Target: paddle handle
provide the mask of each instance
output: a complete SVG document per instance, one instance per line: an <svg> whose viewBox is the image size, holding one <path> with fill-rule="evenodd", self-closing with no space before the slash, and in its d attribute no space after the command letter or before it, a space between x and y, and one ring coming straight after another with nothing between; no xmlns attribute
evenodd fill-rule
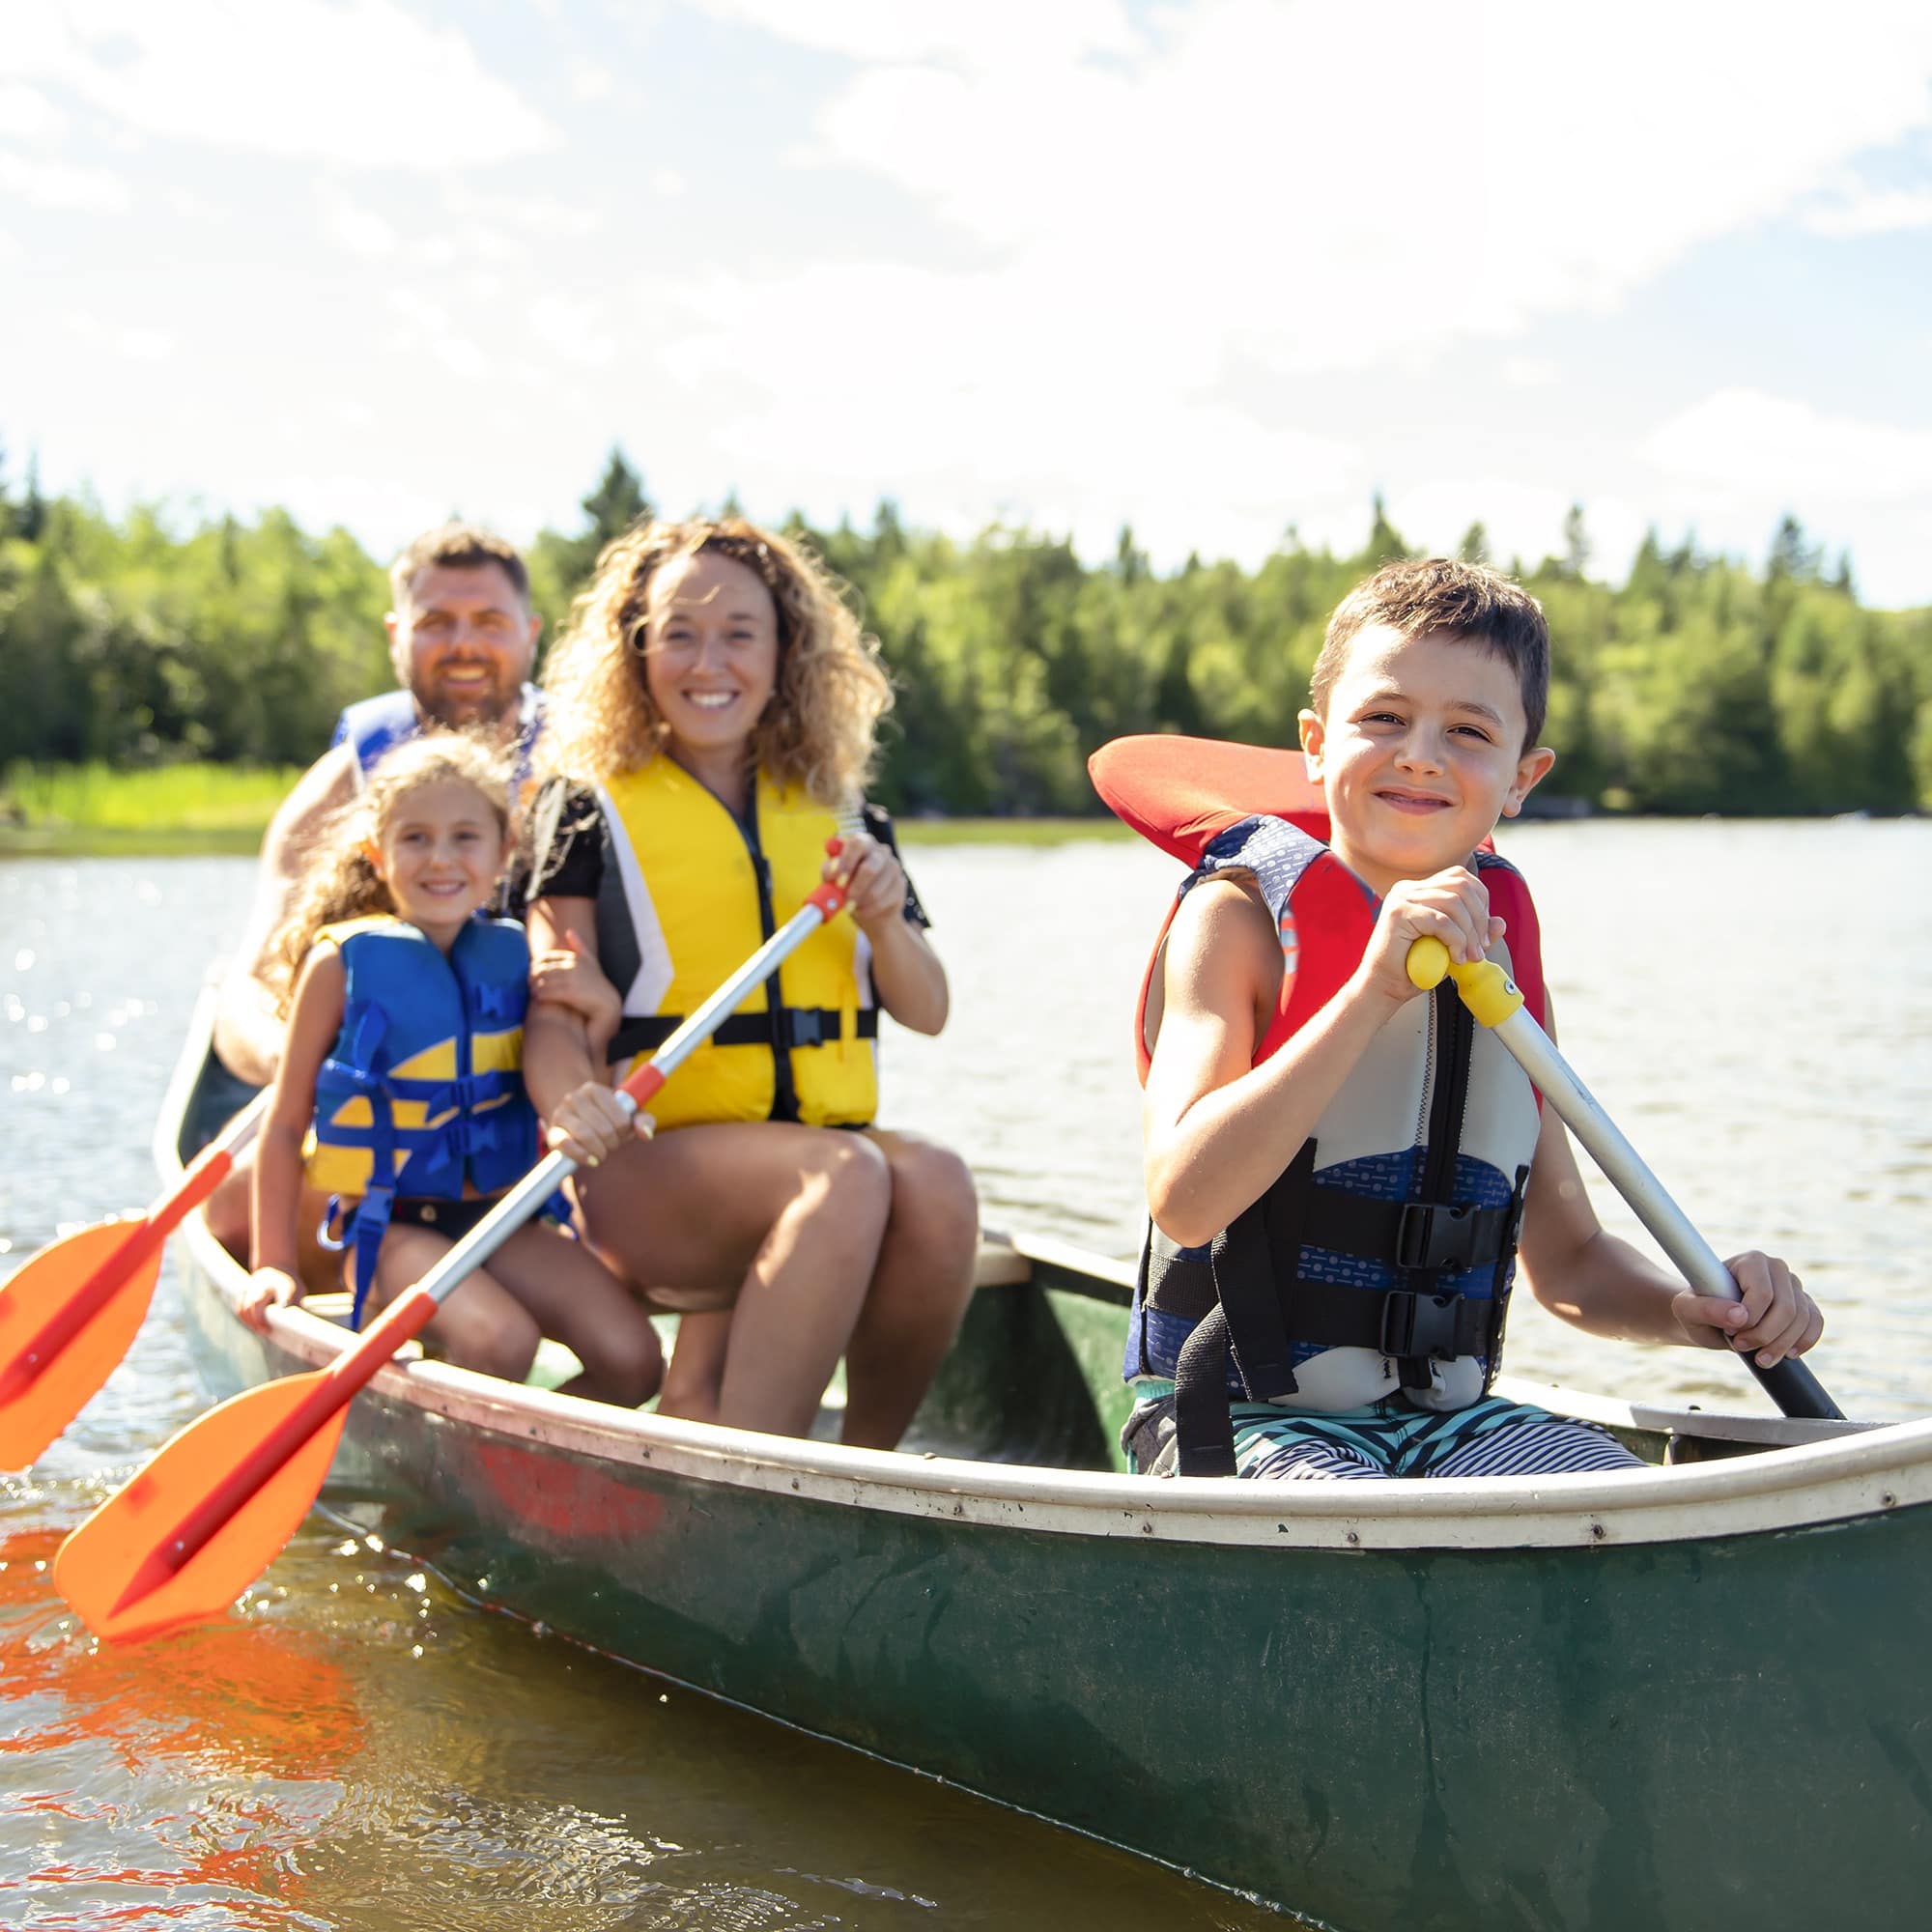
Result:
<svg viewBox="0 0 1932 1932"><path fill-rule="evenodd" d="M1491 1031L1595 1160L1691 1288L1701 1294L1737 1302L1742 1295L1727 1267L1566 1062L1553 1041L1523 1006L1521 993L1492 960L1453 966L1440 941L1426 937L1413 943L1408 953L1409 978L1419 986L1434 986L1448 972L1473 1016ZM1767 1369L1748 1354L1742 1359L1787 1416L1842 1420L1839 1410L1803 1361L1789 1357Z"/></svg>

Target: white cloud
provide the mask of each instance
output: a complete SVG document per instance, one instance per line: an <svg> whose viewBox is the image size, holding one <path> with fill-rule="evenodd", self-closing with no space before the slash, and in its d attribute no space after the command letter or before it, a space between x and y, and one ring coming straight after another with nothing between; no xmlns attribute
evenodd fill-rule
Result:
<svg viewBox="0 0 1932 1932"><path fill-rule="evenodd" d="M1531 570L1546 556L1563 554L1563 526L1577 497L1562 488L1524 481L1519 474L1459 470L1391 490L1385 507L1390 520L1411 545L1451 554L1473 524L1483 523L1490 558L1501 566L1518 557ZM1642 536L1643 516L1631 502L1612 495L1594 495L1583 504L1591 576L1620 577ZM1353 504L1339 532L1320 531L1342 547L1351 548L1361 541L1365 521L1359 504Z"/></svg>
<svg viewBox="0 0 1932 1932"><path fill-rule="evenodd" d="M1065 29L1015 60L945 64L954 45L992 46L1009 17L879 4L795 8L777 0L711 0L721 10L808 46L837 45L869 60L818 116L812 159L891 182L980 249L1014 307L1033 307L1067 279L1130 307L1151 349L1187 336L1200 358L1236 360L1279 375L1383 365L1467 336L1511 336L1538 316L1606 308L1700 242L1779 213L1862 150L1893 140L1931 120L1932 10L1841 8L1830 36L1738 31L1727 11L1632 0L1609 32L1599 14L1524 0L1401 12L1221 0L1155 16L1164 43ZM1012 19L1059 15L1036 7Z"/></svg>
<svg viewBox="0 0 1932 1932"><path fill-rule="evenodd" d="M448 187L444 203L451 213L499 233L517 231L535 239L557 237L581 238L596 232L602 226L602 214L582 202L567 202L550 195L487 193L459 184Z"/></svg>
<svg viewBox="0 0 1932 1932"><path fill-rule="evenodd" d="M17 83L0 83L0 137L29 145L48 143L59 139L66 128L67 118L46 97L34 89Z"/></svg>
<svg viewBox="0 0 1932 1932"><path fill-rule="evenodd" d="M1813 233L1835 238L1847 238L1932 227L1932 188L1918 190L1861 187L1806 210L1801 220Z"/></svg>
<svg viewBox="0 0 1932 1932"><path fill-rule="evenodd" d="M1552 359L1513 354L1503 359L1500 370L1501 377L1505 384L1518 388L1546 388L1559 384L1561 371Z"/></svg>
<svg viewBox="0 0 1932 1932"><path fill-rule="evenodd" d="M123 361L156 362L167 359L175 350L174 338L160 331L139 325L106 321L85 313L76 313L68 318L73 333L100 353Z"/></svg>
<svg viewBox="0 0 1932 1932"><path fill-rule="evenodd" d="M648 184L654 193L665 199L672 199L682 196L686 190L687 184L684 176L675 169L662 167L652 171L648 179Z"/></svg>
<svg viewBox="0 0 1932 1932"><path fill-rule="evenodd" d="M570 78L573 95L579 99L595 100L608 98L613 90L612 75L608 68L593 66L586 63L579 65L572 70Z"/></svg>
<svg viewBox="0 0 1932 1932"><path fill-rule="evenodd" d="M462 34L416 20L390 0L277 0L275 5L238 7L215 0L71 0L35 17L12 20L0 47L0 73L59 83L94 108L141 132L219 148L301 159L326 158L350 167L450 169L519 157L554 144L554 130L510 86L488 73Z"/></svg>
<svg viewBox="0 0 1932 1932"><path fill-rule="evenodd" d="M1110 548L1121 523L1131 521L1159 555L1178 558L1197 542L1249 554L1264 552L1311 498L1349 497L1358 518L1371 480L1356 449L1263 408L1236 407L1211 395L1186 357L1167 368L1143 362L1131 329L1096 327L1067 287L1037 311L1008 312L996 279L908 269L822 265L796 276L751 283L726 275L639 283L630 323L639 340L657 343L673 383L703 397L709 434L729 473L748 480L768 474L775 451L786 452L790 472L867 507L888 477L892 493L944 525L973 527L998 513L1074 534L1084 549Z"/></svg>
<svg viewBox="0 0 1932 1932"><path fill-rule="evenodd" d="M224 219L229 212L208 197L179 185L171 185L163 190L164 203L172 213L185 220L200 221Z"/></svg>
<svg viewBox="0 0 1932 1932"><path fill-rule="evenodd" d="M540 298L531 305L529 318L532 331L554 355L574 365L586 368L606 367L615 355L615 341L604 327L602 303L586 300L575 300L555 294Z"/></svg>
<svg viewBox="0 0 1932 1932"><path fill-rule="evenodd" d="M1123 8L1114 0L980 0L971 5L905 4L905 0L815 0L804 7L791 0L693 0L699 10L715 18L758 27L797 44L867 62L947 61L981 71L1004 66L1063 61L1095 54L1131 54L1142 46Z"/></svg>
<svg viewBox="0 0 1932 1932"><path fill-rule="evenodd" d="M369 260L384 260L398 253L400 239L393 226L375 211L357 206L338 192L327 189L320 196L324 233L347 253Z"/></svg>
<svg viewBox="0 0 1932 1932"><path fill-rule="evenodd" d="M903 7L889 0L701 0L706 12L856 64L820 102L800 160L829 177L813 195L834 207L849 175L899 195L920 240L886 263L815 250L797 267L696 272L642 291L635 338L655 348L675 383L702 392L719 467L747 485L773 474L772 450L864 508L884 487L934 520L976 525L1000 504L1089 542L1128 517L1155 547L1262 551L1290 520L1353 544L1380 464L1332 425L1322 387L1349 372L1428 375L1456 344L1493 340L1508 387L1551 387L1566 372L1510 346L1551 318L1605 312L1708 242L1791 217L1865 156L1932 126L1932 11L1914 5L1841 6L1829 34L1740 30L1729 11L1633 0L1611 19L1533 0L1392 10L1217 0L1128 17L1119 7ZM1444 544L1482 515L1500 553L1554 550L1573 489L1584 495L1603 567L1629 552L1641 526L1596 464L1542 449L1543 488L1498 476L1481 493L1424 483L1410 493ZM1425 425L1385 427L1406 440L1404 478L1449 473Z"/></svg>
<svg viewBox="0 0 1932 1932"><path fill-rule="evenodd" d="M35 159L0 152L0 193L45 210L73 213L119 213L130 206L130 194L123 178L108 171L48 159Z"/></svg>
<svg viewBox="0 0 1932 1932"><path fill-rule="evenodd" d="M1804 402L1735 388L1715 394L1658 428L1645 442L1645 454L1670 477L1740 492L1770 506L1815 503L1831 499L1880 502L1932 493L1932 430L1865 422L1822 412Z"/></svg>
<svg viewBox="0 0 1932 1932"><path fill-rule="evenodd" d="M474 340L459 331L449 314L439 304L411 291L391 291L390 305L403 322L395 346L404 353L425 353L458 378L470 382L480 381L493 373L492 359Z"/></svg>

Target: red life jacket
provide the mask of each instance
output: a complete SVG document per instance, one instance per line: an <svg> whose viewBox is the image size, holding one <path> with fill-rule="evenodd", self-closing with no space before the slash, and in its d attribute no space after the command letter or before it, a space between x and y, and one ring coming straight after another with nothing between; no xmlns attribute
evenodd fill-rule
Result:
<svg viewBox="0 0 1932 1932"><path fill-rule="evenodd" d="M1180 1249L1151 1227L1128 1343L1127 1377L1172 1377L1179 1390L1182 1473L1232 1472L1227 1402L1243 1399L1327 1411L1362 1406L1401 1387L1419 1407L1458 1408L1476 1399L1493 1374L1536 1121L1526 1082L1504 1050L1475 1028L1448 983L1389 1021L1303 1147L1264 1195L1203 1249ZM1324 1007L1357 968L1380 909L1373 892L1326 848L1326 809L1295 754L1166 738L1118 740L1092 761L1095 787L1122 818L1193 867L1180 893L1223 868L1246 872L1297 949L1253 1063L1265 1061ZM1545 1007L1536 913L1520 875L1488 848L1472 860L1506 925L1507 964L1539 1019ZM1136 1026L1136 1058L1144 1080L1150 1058L1145 1010L1175 908L1171 907L1144 976Z"/></svg>

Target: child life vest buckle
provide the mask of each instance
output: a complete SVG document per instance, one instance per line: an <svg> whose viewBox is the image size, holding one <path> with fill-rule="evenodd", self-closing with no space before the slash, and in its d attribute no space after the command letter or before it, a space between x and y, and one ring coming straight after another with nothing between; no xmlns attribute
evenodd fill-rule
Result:
<svg viewBox="0 0 1932 1932"><path fill-rule="evenodd" d="M1395 1263L1403 1268L1424 1271L1464 1269L1496 1257L1495 1237L1502 1216L1495 1210L1438 1203L1405 1203L1397 1221Z"/></svg>
<svg viewBox="0 0 1932 1932"><path fill-rule="evenodd" d="M1451 1360L1467 1351L1462 1318L1466 1298L1455 1293L1430 1295L1396 1290L1383 1296L1379 1352L1396 1358Z"/></svg>

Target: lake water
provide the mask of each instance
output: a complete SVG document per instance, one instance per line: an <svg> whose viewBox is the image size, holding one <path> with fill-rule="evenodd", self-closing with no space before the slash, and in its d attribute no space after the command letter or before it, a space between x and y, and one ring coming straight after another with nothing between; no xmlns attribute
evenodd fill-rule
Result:
<svg viewBox="0 0 1932 1932"><path fill-rule="evenodd" d="M0 1479L0 1923L40 1927L506 1929L1104 1926L1246 1927L1281 1921L1138 1861L662 1684L453 1598L437 1580L313 1518L252 1614L128 1653L100 1653L65 1614L44 1572L61 1536L202 1403L168 1276L128 1363L30 1476ZM1926 1412L1932 1313L1922 1294L1932 1233L1932 823L1588 824L1523 827L1505 843L1536 889L1567 1055L1721 1253L1756 1243L1788 1255L1829 1310L1815 1368L1848 1414L1894 1420ZM986 1220L1123 1253L1138 1239L1137 1101L1128 1054L1131 994L1177 867L1139 844L1083 841L1059 847L914 846L910 862L954 979L954 1025L938 1041L890 1035L885 1119L923 1125L967 1151L982 1181ZM200 980L241 922L250 865L244 860L0 861L0 1275L65 1227L152 1199L150 1129ZM1618 1348L1576 1335L1525 1301L1511 1316L1511 1368L1590 1387L1764 1407L1743 1369L1714 1354ZM1634 1232L1614 1195L1595 1190L1606 1225Z"/></svg>

